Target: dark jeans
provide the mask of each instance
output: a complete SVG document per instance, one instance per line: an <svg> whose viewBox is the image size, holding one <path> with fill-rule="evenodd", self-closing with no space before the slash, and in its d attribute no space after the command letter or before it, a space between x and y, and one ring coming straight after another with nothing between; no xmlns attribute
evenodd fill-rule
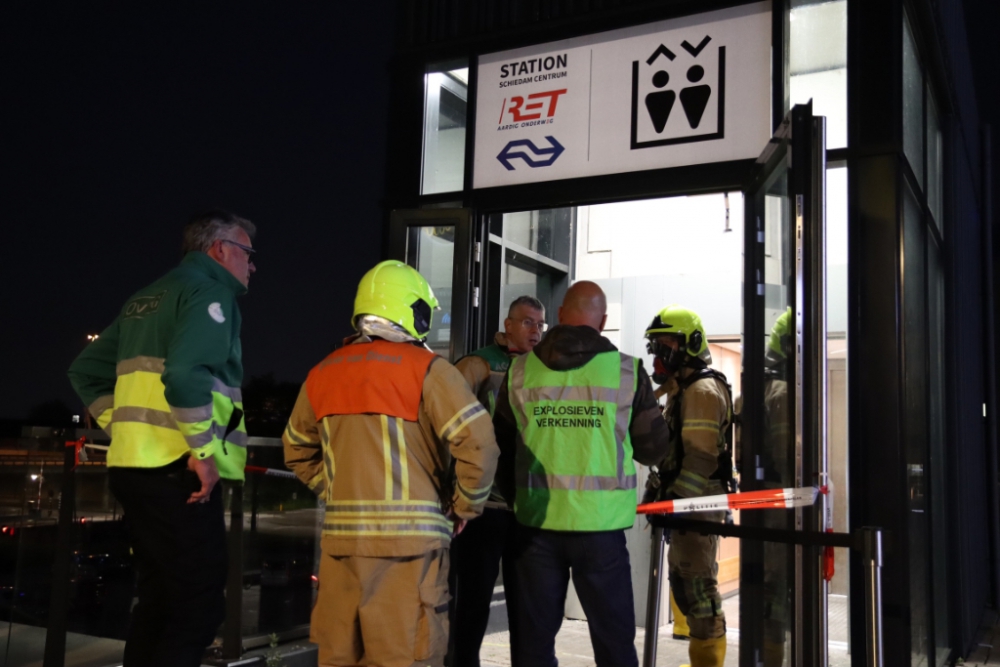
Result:
<svg viewBox="0 0 1000 667"><path fill-rule="evenodd" d="M453 540L451 548L451 565L453 574L455 603L451 630L453 641L449 664L455 667L480 667L479 653L489 619L491 601L501 562L503 566L503 580L511 642L512 656L516 646L516 573L514 568L515 532L517 525L513 512L501 509L486 508L481 516L469 522L461 534Z"/></svg>
<svg viewBox="0 0 1000 667"><path fill-rule="evenodd" d="M570 574L587 618L597 667L637 667L638 659L634 643L636 628L635 624L630 564L623 530L600 532L562 532L520 527L518 531L518 554L516 565L518 580L518 617L516 621L519 632L518 657L514 660L518 667L554 667L559 663L555 657L555 637L561 625Z"/></svg>
<svg viewBox="0 0 1000 667"><path fill-rule="evenodd" d="M138 604L133 608L124 654L124 667L197 667L225 616L224 592L227 570L227 555L221 484L216 485L207 504L186 504L189 495L200 488L197 476L186 468L186 458L165 467L155 469L109 468L109 481L112 492L123 507L138 574Z"/></svg>

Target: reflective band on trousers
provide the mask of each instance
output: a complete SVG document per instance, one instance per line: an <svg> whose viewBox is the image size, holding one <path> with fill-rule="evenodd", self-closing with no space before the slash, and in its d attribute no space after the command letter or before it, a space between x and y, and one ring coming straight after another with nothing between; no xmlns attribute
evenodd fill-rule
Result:
<svg viewBox="0 0 1000 667"><path fill-rule="evenodd" d="M611 530L633 525L636 504L636 478L628 429L635 392L637 360L615 350L596 355L582 367L565 371L556 371L549 368L532 352L514 361L510 371L508 391L518 424L516 514L523 525L556 530Z"/></svg>

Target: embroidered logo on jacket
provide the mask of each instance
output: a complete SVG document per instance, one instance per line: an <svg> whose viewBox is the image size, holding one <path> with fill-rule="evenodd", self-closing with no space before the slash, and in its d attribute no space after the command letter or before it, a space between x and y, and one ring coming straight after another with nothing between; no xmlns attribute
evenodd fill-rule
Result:
<svg viewBox="0 0 1000 667"><path fill-rule="evenodd" d="M134 299L125 306L123 319L141 319L146 316L152 315L156 313L162 299L167 292L163 291L157 294L149 296L141 296Z"/></svg>

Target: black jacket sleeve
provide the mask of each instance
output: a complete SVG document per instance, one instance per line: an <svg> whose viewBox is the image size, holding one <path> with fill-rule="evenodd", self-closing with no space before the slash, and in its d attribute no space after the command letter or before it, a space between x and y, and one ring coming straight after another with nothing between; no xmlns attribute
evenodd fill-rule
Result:
<svg viewBox="0 0 1000 667"><path fill-rule="evenodd" d="M507 379L505 378L500 389L496 404L493 423L495 435L500 454L494 484L509 506L513 508L516 488L515 469L515 460L517 436L517 423L509 399L507 387Z"/></svg>
<svg viewBox="0 0 1000 667"><path fill-rule="evenodd" d="M645 465L656 465L667 455L669 444L669 430L656 399L650 379L639 360L636 391L632 406L632 415L629 428L634 460Z"/></svg>

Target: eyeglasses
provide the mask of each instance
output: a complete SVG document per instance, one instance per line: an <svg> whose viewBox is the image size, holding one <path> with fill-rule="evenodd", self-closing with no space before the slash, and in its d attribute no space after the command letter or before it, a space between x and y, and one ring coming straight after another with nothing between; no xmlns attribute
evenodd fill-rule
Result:
<svg viewBox="0 0 1000 667"><path fill-rule="evenodd" d="M244 251L249 262L250 261L254 261L254 255L256 254L256 250L253 248L231 240L227 239L219 239L224 243L228 243L237 247Z"/></svg>
<svg viewBox="0 0 1000 667"><path fill-rule="evenodd" d="M539 332L544 333L548 330L548 324L544 322L537 322L531 319L525 319L518 321L521 326L526 329L537 329Z"/></svg>

